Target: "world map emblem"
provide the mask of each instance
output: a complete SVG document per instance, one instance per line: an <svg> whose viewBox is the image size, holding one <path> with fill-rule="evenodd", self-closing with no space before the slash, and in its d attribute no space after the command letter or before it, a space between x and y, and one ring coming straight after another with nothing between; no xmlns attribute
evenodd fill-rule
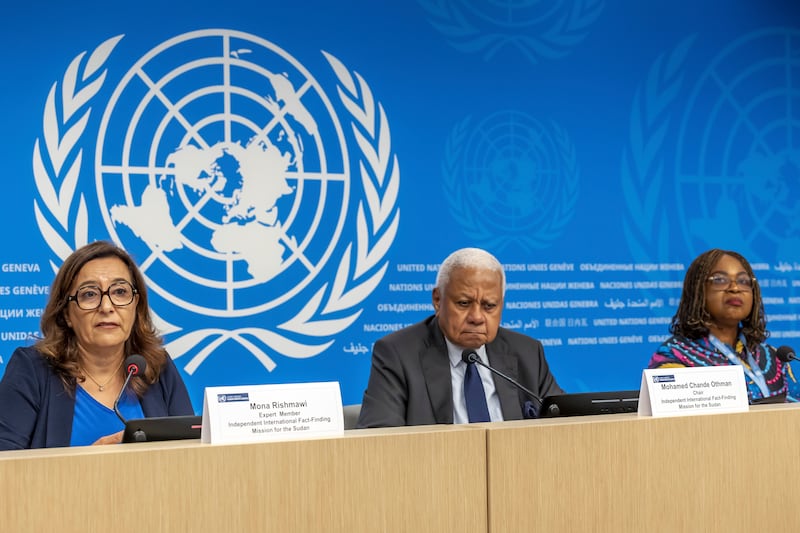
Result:
<svg viewBox="0 0 800 533"><path fill-rule="evenodd" d="M88 145L92 136L90 103L98 106L107 75L105 64L122 36L105 41L87 58L79 54L53 89L45 107L43 143L37 140L34 152L34 172L40 197L34 201L40 231L61 260L101 224L108 237L135 255L152 293L164 303L153 310L171 339L170 350L175 358L203 345L186 369L195 370L214 347L229 339L241 344L269 370L276 366L271 353L303 358L319 354L360 315L359 305L374 290L386 271L385 253L393 242L400 217L396 204L400 168L391 149L386 114L364 80L324 51L326 86L287 51L258 36L230 30L200 30L171 38L142 55L115 84L97 124L94 148ZM79 187L92 178L97 202L92 210L91 195ZM83 151L94 152L94 165L83 164ZM74 156L57 161L70 147ZM56 105L58 88L64 105Z"/></svg>
<svg viewBox="0 0 800 533"><path fill-rule="evenodd" d="M767 29L744 35L720 51L691 85L681 118L675 166L676 172L675 194L683 200L677 203L677 213L684 239L691 246L699 248L721 245L740 250L755 259L798 258L800 246L800 147L796 139L798 113L796 88L800 74L800 31L784 29ZM759 50L760 56L756 58L750 56L750 50Z"/></svg>
<svg viewBox="0 0 800 533"><path fill-rule="evenodd" d="M450 213L467 236L489 249L522 246L528 250L545 249L560 237L573 216L578 197L580 172L574 147L566 131L555 123L543 123L524 113L516 111L503 111L491 115L476 123L470 118L465 119L453 128L447 141L443 165L443 187Z"/></svg>
<svg viewBox="0 0 800 533"><path fill-rule="evenodd" d="M622 183L627 202L625 233L631 250L639 261L653 261L679 253L691 256L713 247L735 250L745 255L751 262L796 260L800 245L800 201L800 154L796 140L796 81L800 73L796 29L768 28L743 35L702 62L694 54L695 37L687 38L655 61L634 100L629 145L623 155ZM682 237L680 250L669 249L675 232Z"/></svg>

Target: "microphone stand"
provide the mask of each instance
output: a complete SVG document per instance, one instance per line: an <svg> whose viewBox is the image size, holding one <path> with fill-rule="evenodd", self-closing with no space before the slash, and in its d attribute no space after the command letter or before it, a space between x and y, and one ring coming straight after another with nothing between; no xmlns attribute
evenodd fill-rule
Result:
<svg viewBox="0 0 800 533"><path fill-rule="evenodd" d="M485 368L509 382L529 396L534 401L536 405L531 405L530 410L531 418L538 418L540 410L543 404L543 400L537 395L517 381L489 365L483 362L474 350L465 350L462 354L462 360L467 363L475 363ZM526 404L525 412L528 413L528 408Z"/></svg>

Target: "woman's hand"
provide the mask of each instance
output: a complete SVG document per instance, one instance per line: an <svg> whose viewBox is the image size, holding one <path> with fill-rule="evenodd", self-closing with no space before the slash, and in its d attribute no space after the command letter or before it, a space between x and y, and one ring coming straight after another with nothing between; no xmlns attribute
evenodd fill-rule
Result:
<svg viewBox="0 0 800 533"><path fill-rule="evenodd" d="M107 436L102 437L93 443L92 445L101 445L114 444L118 444L122 442L123 430L118 432Z"/></svg>

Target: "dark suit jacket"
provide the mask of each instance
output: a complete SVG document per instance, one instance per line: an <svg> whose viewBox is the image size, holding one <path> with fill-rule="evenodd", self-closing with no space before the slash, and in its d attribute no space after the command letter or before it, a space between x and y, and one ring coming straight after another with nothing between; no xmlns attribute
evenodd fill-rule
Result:
<svg viewBox="0 0 800 533"><path fill-rule="evenodd" d="M453 423L453 399L450 366L445 338L434 315L424 321L390 334L377 341L373 349L372 364L368 385L364 394L358 424L359 428ZM550 372L540 341L500 327L494 341L485 346L490 365L517 381L541 397L563 393ZM493 374L495 384L505 421L523 419L523 407L530 399L512 384Z"/></svg>
<svg viewBox="0 0 800 533"><path fill-rule="evenodd" d="M59 377L54 373L45 358L32 347L16 348L11 357L0 385L0 450L30 448L61 447L70 445L75 399L74 391L68 393ZM149 387L140 401L145 417L194 414L187 390L171 358L167 358L157 382Z"/></svg>

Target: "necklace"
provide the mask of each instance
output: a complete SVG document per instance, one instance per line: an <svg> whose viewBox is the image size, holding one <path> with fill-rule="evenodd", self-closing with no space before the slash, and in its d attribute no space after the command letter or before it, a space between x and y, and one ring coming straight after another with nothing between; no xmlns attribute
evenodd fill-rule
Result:
<svg viewBox="0 0 800 533"><path fill-rule="evenodd" d="M118 371L122 366L125 360L123 359L117 369L112 373L110 378L101 384L84 368L81 369L84 374L97 386L100 392L104 391L105 387L116 377Z"/></svg>

